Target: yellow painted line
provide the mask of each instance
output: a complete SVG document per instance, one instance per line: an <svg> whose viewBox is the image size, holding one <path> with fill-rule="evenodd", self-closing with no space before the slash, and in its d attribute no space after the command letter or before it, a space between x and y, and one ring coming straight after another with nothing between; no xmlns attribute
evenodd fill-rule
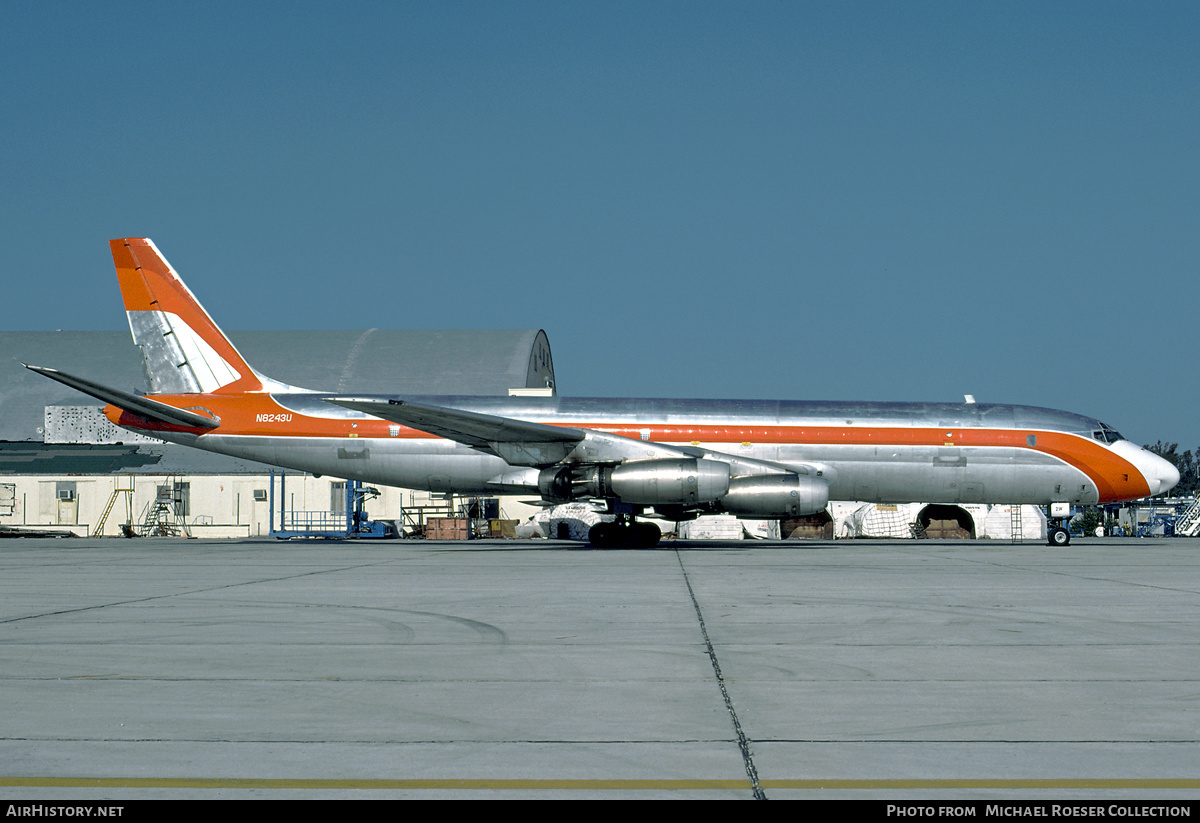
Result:
<svg viewBox="0 0 1200 823"><path fill-rule="evenodd" d="M746 780L702 779L645 779L641 780L571 779L325 779L70 777L0 777L0 787L160 788L347 790L737 790L751 788ZM1200 789L1200 779L1051 779L797 779L761 780L760 785L765 789L1072 789Z"/></svg>
<svg viewBox="0 0 1200 823"><path fill-rule="evenodd" d="M654 780L544 779L269 779L247 778L158 778L0 777L0 787L86 787L113 788L251 788L274 789L344 789L361 790L398 789L511 789L638 790L720 789L750 789L748 780L728 780L676 779Z"/></svg>

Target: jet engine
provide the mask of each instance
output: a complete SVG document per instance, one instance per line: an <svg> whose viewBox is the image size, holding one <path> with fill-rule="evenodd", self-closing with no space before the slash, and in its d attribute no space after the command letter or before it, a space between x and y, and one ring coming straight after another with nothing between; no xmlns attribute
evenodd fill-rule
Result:
<svg viewBox="0 0 1200 823"><path fill-rule="evenodd" d="M720 508L729 514L766 518L804 516L825 510L829 499L829 484L825 478L788 474L771 474L736 478L730 481L728 492L717 502Z"/></svg>
<svg viewBox="0 0 1200 823"><path fill-rule="evenodd" d="M825 509L829 499L829 486L826 478L784 473L730 478L730 466L725 462L698 458L633 460L616 466L580 465L543 469L539 475L539 490L545 500L564 502L581 498L616 498L625 503L640 506L654 506L661 512L671 509L681 516L685 511L698 509L723 512L745 517L766 518L805 516Z"/></svg>
<svg viewBox="0 0 1200 823"><path fill-rule="evenodd" d="M613 467L597 465L543 469L539 476L539 491L545 499L563 501L584 497L618 498L623 502L636 505L680 505L688 507L710 504L722 497L730 488L729 465L723 462L694 458L658 459L628 462Z"/></svg>

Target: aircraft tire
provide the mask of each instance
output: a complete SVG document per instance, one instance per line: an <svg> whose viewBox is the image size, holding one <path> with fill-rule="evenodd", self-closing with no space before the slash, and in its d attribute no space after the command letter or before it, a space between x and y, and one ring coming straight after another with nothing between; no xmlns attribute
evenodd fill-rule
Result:
<svg viewBox="0 0 1200 823"><path fill-rule="evenodd" d="M654 523L634 523L629 525L601 522L589 529L589 543L596 548L654 548L661 538L661 531Z"/></svg>
<svg viewBox="0 0 1200 823"><path fill-rule="evenodd" d="M1069 545L1070 541L1070 534L1067 529L1060 527L1052 527L1049 532L1048 537L1048 543L1052 546L1060 547Z"/></svg>
<svg viewBox="0 0 1200 823"><path fill-rule="evenodd" d="M616 548L618 543L617 536L618 525L611 523L601 522L591 527L589 531L589 543L596 548Z"/></svg>
<svg viewBox="0 0 1200 823"><path fill-rule="evenodd" d="M661 538L661 531L654 523L636 523L631 528L632 533L630 542L632 548L654 548L658 543Z"/></svg>

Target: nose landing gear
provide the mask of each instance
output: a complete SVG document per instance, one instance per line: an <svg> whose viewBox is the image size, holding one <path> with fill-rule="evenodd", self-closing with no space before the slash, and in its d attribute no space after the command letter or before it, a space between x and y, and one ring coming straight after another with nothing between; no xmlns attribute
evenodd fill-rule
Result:
<svg viewBox="0 0 1200 823"><path fill-rule="evenodd" d="M1060 525L1051 525L1048 530L1048 545L1059 547L1070 545L1070 533L1066 528Z"/></svg>
<svg viewBox="0 0 1200 823"><path fill-rule="evenodd" d="M1064 547L1070 545L1070 535L1068 528L1072 515L1072 506L1065 502L1053 502L1048 505L1046 510L1047 518L1047 544L1056 547Z"/></svg>

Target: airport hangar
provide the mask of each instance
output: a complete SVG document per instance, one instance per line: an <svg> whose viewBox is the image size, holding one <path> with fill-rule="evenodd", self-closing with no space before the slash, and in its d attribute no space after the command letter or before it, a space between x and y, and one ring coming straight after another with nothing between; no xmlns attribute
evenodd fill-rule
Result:
<svg viewBox="0 0 1200 823"><path fill-rule="evenodd" d="M270 534L272 491L283 493L274 503L276 528L279 508L306 512L345 513L345 480L288 472L283 482L277 467L170 444L118 428L103 416L99 402L23 368L21 362L51 363L58 369L117 387L144 390L147 384L140 350L125 331L57 331L49 332L0 332L0 346L11 354L0 380L0 529L69 531L78 535L120 535L131 518L136 532L182 533L195 537L250 537ZM498 395L554 392L553 360L544 330L369 330L349 331L246 331L228 335L243 354L263 373L295 386L341 393ZM401 521L403 512L450 515L466 502L428 493L378 486L379 496L365 506L374 519ZM511 519L537 510L506 497L498 504ZM344 515L328 520L345 523Z"/></svg>
<svg viewBox="0 0 1200 823"><path fill-rule="evenodd" d="M314 528L313 513L326 513L321 528L345 523L346 481L288 472L267 465L170 444L120 429L105 419L97 402L21 367L21 361L42 363L113 386L134 389L147 385L140 352L124 331L0 332L0 345L11 354L0 383L0 534L45 531L119 536L131 527L133 532L217 538L263 536L276 529ZM229 335L242 354L263 373L292 385L340 393L499 395L514 393L556 393L556 382L548 338L543 330L369 330L347 331L246 331ZM680 525L681 538L784 537L982 537L1044 539L1045 517L1035 506L925 505L892 506L842 502L831 504L827 514L803 523L741 522L728 515ZM378 497L365 504L372 518L394 522L410 532L439 516L454 516L471 507L470 501L380 485ZM556 520L551 512L538 516L542 533L583 539L595 513L580 521L577 505ZM486 529L486 517L524 519L538 512L524 497L499 498L473 510ZM281 522L280 510L306 513L307 521Z"/></svg>

